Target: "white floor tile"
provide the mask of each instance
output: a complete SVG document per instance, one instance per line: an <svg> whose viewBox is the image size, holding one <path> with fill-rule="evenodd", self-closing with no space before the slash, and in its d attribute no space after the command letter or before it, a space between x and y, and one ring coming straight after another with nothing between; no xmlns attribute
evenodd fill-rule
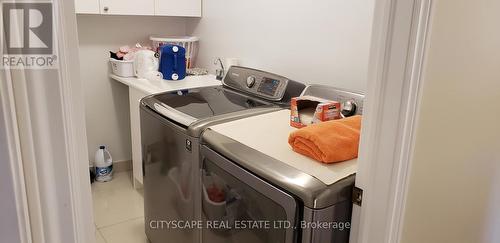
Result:
<svg viewBox="0 0 500 243"><path fill-rule="evenodd" d="M132 182L131 173L132 172L129 171L125 172L121 172L115 173L113 174L113 178L111 181L107 182L94 182L92 185L92 191L93 193L97 192L102 193L100 192L104 192L114 189L112 190L119 189L125 189L127 190L132 189Z"/></svg>
<svg viewBox="0 0 500 243"><path fill-rule="evenodd" d="M146 236L144 232L144 218L139 218L137 219L131 220L115 225L102 228L99 229L107 243L148 243Z"/></svg>
<svg viewBox="0 0 500 243"><path fill-rule="evenodd" d="M92 188L95 222L98 229L140 217L144 216L143 196L134 189L132 185L130 172L122 172L120 173L116 173L112 181L102 183L98 182L92 183Z"/></svg>

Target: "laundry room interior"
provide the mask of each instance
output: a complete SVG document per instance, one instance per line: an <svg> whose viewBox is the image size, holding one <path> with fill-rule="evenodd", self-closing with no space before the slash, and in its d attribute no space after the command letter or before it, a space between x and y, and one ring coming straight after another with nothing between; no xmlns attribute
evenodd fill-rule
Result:
<svg viewBox="0 0 500 243"><path fill-rule="evenodd" d="M218 69L224 68L222 76L226 76L231 65L259 70L307 85L323 85L329 88L363 94L366 88L374 1L320 1L313 4L296 1L209 1L193 0L182 3L178 1L164 1L170 6L168 11L158 12L158 0L152 9L147 9L149 2L129 1L122 3L111 1L93 1L100 3L92 6L92 1L76 0L81 79L85 88L85 103L86 125L91 172L95 171L97 160L111 157L113 165L113 180L101 183L98 174L92 186L93 204L97 239L103 242L146 242L144 231L144 196L148 189L144 188L142 174L144 148L141 144L141 121L139 113L139 100L149 95L181 89L193 89L210 86L220 86L222 80L216 78ZM159 51L153 38L175 38L194 39L193 47L197 50L191 52L190 68L200 68L206 75L187 76L185 80L159 80L149 81L137 79L136 74L117 73L110 64L110 52L118 53L126 49L135 49ZM286 135L293 130L289 124L290 110L283 113ZM325 96L315 98L333 98L330 94L320 93ZM284 146L289 146L286 136L282 142ZM302 89L295 92L293 96L300 96ZM266 242L265 238L258 241L252 238L252 242ZM162 240L152 238L149 239L155 243ZM354 173L350 167L347 176ZM284 103L290 104L290 96ZM105 151L99 148L105 145Z"/></svg>
<svg viewBox="0 0 500 243"><path fill-rule="evenodd" d="M495 243L500 242L500 128L500 70L499 2L484 0L319 0L315 1L259 0L44 0L0 1L0 55L2 59L0 70L0 196L0 242L17 243L324 243Z"/></svg>

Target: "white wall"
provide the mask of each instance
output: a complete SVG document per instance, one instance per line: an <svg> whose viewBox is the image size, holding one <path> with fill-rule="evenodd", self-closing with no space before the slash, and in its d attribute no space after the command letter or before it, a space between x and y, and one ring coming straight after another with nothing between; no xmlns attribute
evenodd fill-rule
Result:
<svg viewBox="0 0 500 243"><path fill-rule="evenodd" d="M214 72L213 64L215 57L235 57L242 59L242 65L253 67L277 73L299 81L326 84L361 91L365 90L374 0L319 0L315 1L281 0L233 0L229 1L215 0L205 0L203 4L203 18L189 20L186 33L201 37L200 50L197 66L209 67Z"/></svg>
<svg viewBox="0 0 500 243"><path fill-rule="evenodd" d="M178 35L190 34L201 37L197 66L210 68L214 73L213 61L215 57L236 57L242 59L242 65L258 68L284 75L292 79L309 83L322 83L359 91L365 90L373 4L374 0L353 0L349 1L331 0L322 0L313 2L278 0L274 1L256 0L252 1L236 0L231 1L209 0L203 2L203 18L179 18L132 16L78 15L78 28L80 45L81 75L86 91L86 116L89 156L92 160L95 149L101 144L107 144L115 161L131 160L131 150L128 93L128 88L108 78L109 67L107 63L108 51L126 44L133 44L138 41L147 41L149 34Z"/></svg>
<svg viewBox="0 0 500 243"><path fill-rule="evenodd" d="M498 30L500 2L492 0L456 0L454 1L434 1L432 23L425 67L423 92L417 131L415 152L412 163L409 191L403 230L403 243L441 243L445 242L464 243L493 243L500 242L500 47L500 34Z"/></svg>
<svg viewBox="0 0 500 243"><path fill-rule="evenodd" d="M100 144L107 145L115 161L131 160L131 144L128 90L126 86L108 78L109 70L108 58L110 50L114 50L123 45L133 45L137 42L149 44L149 38L150 34L174 35L185 35L185 20L181 18L130 16L116 16L78 15L78 29L80 46L81 79L85 86L86 116L89 156L93 161L95 151Z"/></svg>

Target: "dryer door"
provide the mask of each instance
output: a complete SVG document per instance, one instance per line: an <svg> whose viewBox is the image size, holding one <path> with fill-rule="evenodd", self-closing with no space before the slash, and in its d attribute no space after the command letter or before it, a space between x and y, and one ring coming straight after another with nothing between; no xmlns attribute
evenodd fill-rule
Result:
<svg viewBox="0 0 500 243"><path fill-rule="evenodd" d="M202 233L203 242L212 243L265 243L269 242L278 243L288 243L295 242L294 228L298 226L297 212L298 208L295 199L290 195L259 178L223 157L204 145L201 149L203 162L202 182L203 182L202 196L204 228Z"/></svg>

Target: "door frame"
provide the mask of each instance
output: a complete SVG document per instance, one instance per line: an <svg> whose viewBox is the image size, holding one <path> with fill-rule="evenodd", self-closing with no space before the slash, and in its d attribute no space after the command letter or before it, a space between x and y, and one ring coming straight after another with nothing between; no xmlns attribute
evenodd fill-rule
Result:
<svg viewBox="0 0 500 243"><path fill-rule="evenodd" d="M12 190L14 194L14 199L16 206L18 236L21 243L33 243L32 236L31 222L37 219L31 211L31 220L28 207L28 203L25 179L25 174L22 161L18 128L18 123L15 111L14 98L10 74L9 70L5 70L2 76L2 82L0 82L0 120L0 134L5 136L0 139L0 150L7 153L0 153L0 161L7 164L10 168L11 179L12 183ZM3 208L0 211L7 210L11 210L8 208Z"/></svg>
<svg viewBox="0 0 500 243"><path fill-rule="evenodd" d="M69 175L70 185L71 208L73 213L70 217L73 217L73 226L75 243L96 243L96 229L92 199L90 180L90 176L85 114L84 84L80 77L80 68L79 43L77 29L77 21L75 7L75 1L59 0L53 0L56 9L61 15L58 22L60 32L57 36L59 45L60 84L61 90L63 114L65 127L66 153L68 164L66 173Z"/></svg>
<svg viewBox="0 0 500 243"><path fill-rule="evenodd" d="M411 165L411 161L414 145L421 91L423 85L422 76L431 15L432 0L377 0L375 6L369 77L367 92L360 146L359 165L355 186L363 190L362 206L353 205L353 219L351 233L351 242L364 243L379 242L396 243L400 241Z"/></svg>

